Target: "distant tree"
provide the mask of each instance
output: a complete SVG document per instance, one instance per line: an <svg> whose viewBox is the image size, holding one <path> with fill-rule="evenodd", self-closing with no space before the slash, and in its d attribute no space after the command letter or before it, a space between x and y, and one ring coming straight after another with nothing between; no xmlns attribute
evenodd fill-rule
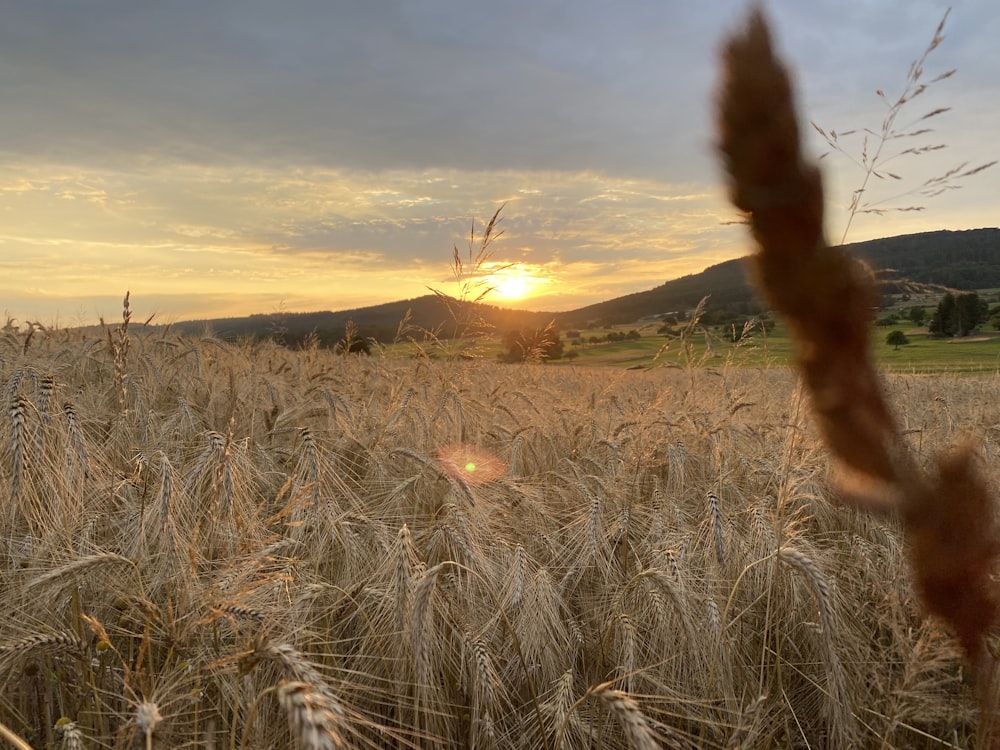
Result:
<svg viewBox="0 0 1000 750"><path fill-rule="evenodd" d="M556 330L547 328L542 331L539 341L539 346L541 353L541 358L545 360L556 360L561 358L564 353L564 342L560 339L559 334Z"/></svg>
<svg viewBox="0 0 1000 750"><path fill-rule="evenodd" d="M958 295L956 299L957 327L956 335L965 336L973 332L979 325L987 320L989 313L989 304L981 299L976 291Z"/></svg>
<svg viewBox="0 0 1000 750"><path fill-rule="evenodd" d="M564 358L571 361L574 360L580 356L580 352L576 349L572 349L565 353Z"/></svg>
<svg viewBox="0 0 1000 750"><path fill-rule="evenodd" d="M638 340L642 337L639 331L635 329L631 329L625 336L626 340Z"/></svg>
<svg viewBox="0 0 1000 750"><path fill-rule="evenodd" d="M893 330L886 336L886 344L894 346L894 350L898 350L900 346L904 346L910 343L908 337L900 330Z"/></svg>
<svg viewBox="0 0 1000 750"><path fill-rule="evenodd" d="M891 313L878 319L876 324L881 327L886 327L890 326L897 325L899 321L899 316L895 313Z"/></svg>
<svg viewBox="0 0 1000 750"><path fill-rule="evenodd" d="M982 323L986 322L989 315L989 305L975 292L964 293L956 296L949 292L943 296L930 320L928 327L932 334L942 336L966 336Z"/></svg>
<svg viewBox="0 0 1000 750"><path fill-rule="evenodd" d="M926 320L926 309L923 307L918 306L910 308L908 317L915 325L919 326L923 325Z"/></svg>
<svg viewBox="0 0 1000 750"><path fill-rule="evenodd" d="M932 335L941 336L952 336L955 332L955 312L956 304L954 295L948 291L942 298L939 303L928 324L928 329Z"/></svg>

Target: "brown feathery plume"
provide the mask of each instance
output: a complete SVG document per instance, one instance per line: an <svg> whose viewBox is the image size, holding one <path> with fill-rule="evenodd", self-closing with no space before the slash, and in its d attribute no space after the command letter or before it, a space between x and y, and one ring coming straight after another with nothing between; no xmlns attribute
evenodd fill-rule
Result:
<svg viewBox="0 0 1000 750"><path fill-rule="evenodd" d="M719 147L729 176L731 201L746 214L759 250L753 260L759 284L775 309L784 315L796 341L798 364L809 390L820 431L840 471L840 486L849 502L899 511L909 539L916 583L929 610L951 624L980 676L987 677L994 661L983 639L998 618L998 594L990 576L1000 554L992 498L972 450L966 447L939 461L936 479L925 476L905 448L868 351L873 285L865 267L840 248L828 246L823 234L823 197L819 169L803 160L799 141L799 129L788 72L773 51L769 28L761 10L753 10L744 30L730 38L723 53L724 78L718 103ZM996 710L987 703L988 688L981 684L984 713Z"/></svg>
<svg viewBox="0 0 1000 750"><path fill-rule="evenodd" d="M759 283L773 306L785 316L798 344L798 361L809 388L825 440L843 466L864 477L893 485L897 477L893 452L897 427L883 399L881 385L868 355L869 321L875 297L866 269L839 248L827 246L823 236L823 192L818 168L804 162L799 147L799 132L789 75L773 53L770 36L763 14L758 9L751 16L744 34L730 41L724 52L726 76L719 105L720 147L730 179L731 202L748 214L753 235L761 249L753 260Z"/></svg>

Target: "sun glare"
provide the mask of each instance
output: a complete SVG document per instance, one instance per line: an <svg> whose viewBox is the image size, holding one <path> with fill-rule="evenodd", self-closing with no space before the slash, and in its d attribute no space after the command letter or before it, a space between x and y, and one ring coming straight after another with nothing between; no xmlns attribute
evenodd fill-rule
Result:
<svg viewBox="0 0 1000 750"><path fill-rule="evenodd" d="M532 296L536 293L538 288L547 283L546 279L534 273L525 267L516 265L501 270L487 277L487 281L493 289L493 296L500 299L513 301L527 298Z"/></svg>
<svg viewBox="0 0 1000 750"><path fill-rule="evenodd" d="M496 285L496 291L498 295L507 299L521 299L527 295L529 288L529 283L524 277L509 277L500 279Z"/></svg>

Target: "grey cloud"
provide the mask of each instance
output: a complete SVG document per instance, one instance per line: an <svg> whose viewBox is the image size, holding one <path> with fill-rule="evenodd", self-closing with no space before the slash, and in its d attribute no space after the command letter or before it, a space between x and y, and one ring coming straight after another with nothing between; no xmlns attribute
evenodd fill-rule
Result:
<svg viewBox="0 0 1000 750"><path fill-rule="evenodd" d="M565 6L512 3L494 7L473 3L173 3L149 4L52 2L20 5L5 15L0 41L6 99L18 102L0 113L0 135L5 148L99 161L138 155L206 161L258 159L368 168L450 166L472 169L512 168L593 169L642 172L654 165L666 172L672 147L688 150L692 143L666 132L685 133L695 112L676 86L706 82L710 53L693 48L687 10L649 2L620 10L597 2ZM689 46L679 64L670 62L680 44ZM711 31L701 23L701 47L708 45Z"/></svg>
<svg viewBox="0 0 1000 750"><path fill-rule="evenodd" d="M329 257L370 257L396 268L422 262L444 269L453 244L464 250L470 220L508 201L502 253L529 263L592 263L602 288L633 291L672 275L666 263L688 253L695 267L742 254L741 232L718 227L727 214L714 156L711 108L719 40L744 15L746 0L695 3L679 0L514 0L497 4L464 0L212 0L172 0L165 2L47 0L4 4L0 19L0 166L6 168L0 194L13 217L59 216L49 227L20 226L28 247L79 240L91 243L93 255L131 246L166 255L204 250L213 263L230 252L234 269L250 254L269 262L288 254L312 270ZM945 8L932 0L770 0L781 48L795 63L803 113L830 128L877 126L883 112L873 89L901 84L909 62L922 52ZM933 70L960 69L946 84L939 104L957 109L939 124L953 148L946 163L994 159L1000 26L993 0L956 0L944 45L934 53ZM854 188L848 163L830 158L827 175L832 204ZM983 205L996 193L970 186L965 204ZM45 171L52 184L19 194ZM1000 170L975 178L996 186ZM651 270L646 279L631 270L642 262ZM821 150L816 134L805 133L815 151Z"/></svg>
<svg viewBox="0 0 1000 750"><path fill-rule="evenodd" d="M718 39L742 11L744 2L696 3L640 1L612 4L597 1L480 3L451 0L271 3L260 0L150 3L57 1L8 5L0 29L0 85L6 103L0 114L0 149L97 163L167 158L205 163L258 162L364 168L583 169L684 180L702 177L712 169L710 104ZM844 0L803 3L784 0L772 4L784 47L792 54L812 87L818 115L844 111L837 101L871 92L889 68L898 76L929 36L943 9L932 2L878 3ZM996 37L976 32L979 19L997 26L986 0L968 0L953 13L959 45L948 54L961 61L963 49L991 49Z"/></svg>

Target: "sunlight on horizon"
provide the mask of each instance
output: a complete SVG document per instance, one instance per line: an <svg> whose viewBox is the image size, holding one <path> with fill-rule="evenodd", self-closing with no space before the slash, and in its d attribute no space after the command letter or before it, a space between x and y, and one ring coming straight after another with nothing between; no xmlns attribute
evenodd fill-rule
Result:
<svg viewBox="0 0 1000 750"><path fill-rule="evenodd" d="M517 302L539 296L546 292L551 293L551 287L553 280L545 275L539 267L526 264L515 263L508 266L502 266L498 270L487 275L484 279L491 289L487 302L491 300Z"/></svg>
<svg viewBox="0 0 1000 750"><path fill-rule="evenodd" d="M507 202L494 259L476 273L480 291L494 287L482 301L500 307L561 312L636 293L750 252L744 228L725 223L732 215L720 193L702 185L660 183L580 172L562 173L511 170L503 173L453 170L380 172L259 170L248 166L159 168L105 172L93 168L11 162L0 167L0 181L14 187L0 192L0 208L6 223L0 235L0 293L10 317L23 321L96 323L100 316L116 317L122 293L130 288L138 308L177 321L271 313L351 310L418 297L449 281L447 248L467 241L467 217L492 211L500 196L532 191ZM849 241L943 229L964 229L995 225L979 191L974 202L968 194L942 196L926 214L878 217L854 223ZM363 196L375 188L400 194L396 203L375 205ZM628 202L596 199L611 194L632 196ZM830 216L835 225L844 216L831 203ZM835 174L830 183L847 182Z"/></svg>

